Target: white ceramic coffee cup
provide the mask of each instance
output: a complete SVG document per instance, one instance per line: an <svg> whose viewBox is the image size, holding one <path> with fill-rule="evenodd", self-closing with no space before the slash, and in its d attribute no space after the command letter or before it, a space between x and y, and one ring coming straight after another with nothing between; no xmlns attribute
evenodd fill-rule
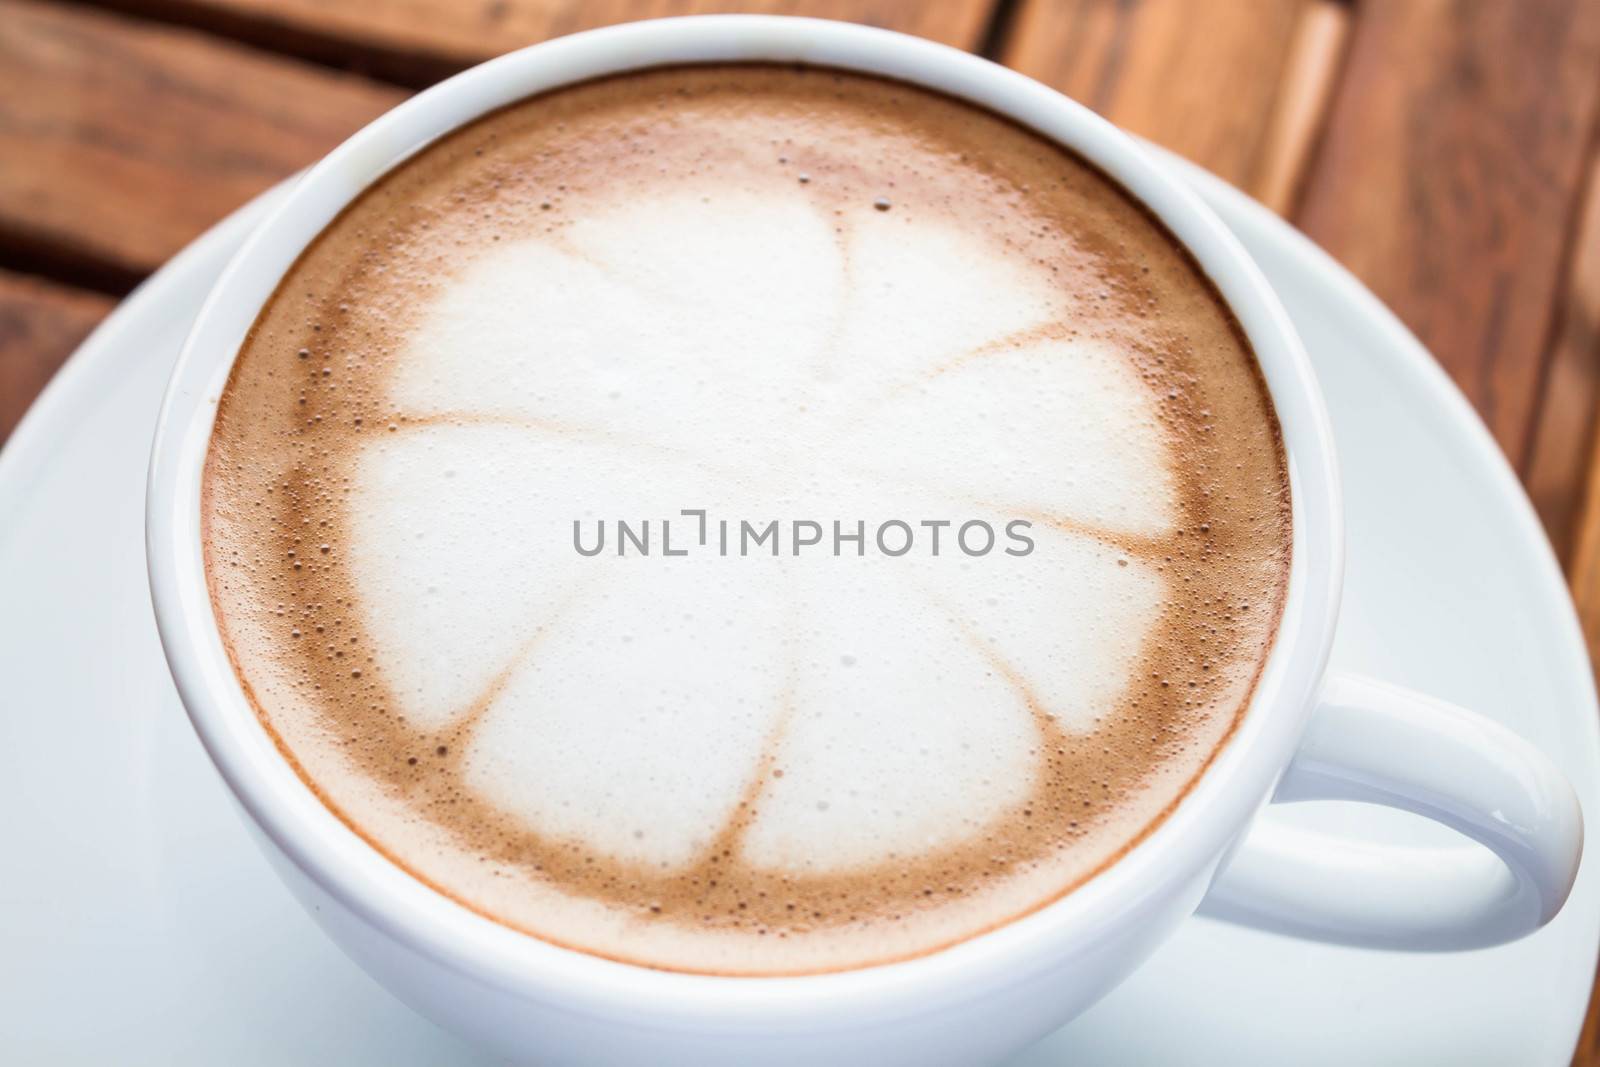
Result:
<svg viewBox="0 0 1600 1067"><path fill-rule="evenodd" d="M411 99L355 135L300 179L227 266L197 319L172 377L156 436L147 500L147 546L153 600L165 653L194 727L278 871L324 929L379 981L428 1017L512 1057L561 1062L748 1062L979 1063L1018 1049L1077 1014L1128 974L1196 907L1302 936L1391 947L1444 950L1489 945L1531 932L1558 912L1576 876L1582 821L1573 789L1542 755L1510 732L1474 714L1371 680L1325 674L1341 592L1343 536L1340 490L1328 419L1306 355L1265 279L1215 216L1117 129L1042 85L968 54L889 32L805 19L722 16L645 22L562 38L484 64ZM419 147L495 108L547 89L606 74L672 63L743 60L801 62L872 72L931 87L1004 114L1085 156L1142 201L1188 248L1236 313L1261 363L1283 430L1293 495L1293 561L1286 610L1268 663L1242 724L1189 795L1156 830L1111 867L1059 901L989 933L910 961L825 975L785 978L728 978L652 971L557 947L489 921L422 885L335 819L281 757L241 690L220 639L203 573L199 500L201 473L220 391L247 329L297 255L362 189ZM1266 802L1342 798L1406 808L1457 829L1484 847L1425 852L1250 825Z"/></svg>

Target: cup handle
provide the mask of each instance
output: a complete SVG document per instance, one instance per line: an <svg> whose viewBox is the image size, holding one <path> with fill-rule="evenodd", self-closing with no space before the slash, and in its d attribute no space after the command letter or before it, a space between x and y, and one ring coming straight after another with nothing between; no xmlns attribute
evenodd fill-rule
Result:
<svg viewBox="0 0 1600 1067"><path fill-rule="evenodd" d="M1300 937L1361 946L1414 950L1460 950L1500 944L1532 932L1558 913L1574 882L1582 849L1582 814L1572 786L1544 755L1517 735L1478 714L1393 685L1354 675L1330 674L1300 746L1273 795L1274 804L1308 800L1353 800L1400 808L1436 820L1486 847L1418 848L1363 842L1261 821L1254 825L1214 882L1200 909L1204 914Z"/></svg>

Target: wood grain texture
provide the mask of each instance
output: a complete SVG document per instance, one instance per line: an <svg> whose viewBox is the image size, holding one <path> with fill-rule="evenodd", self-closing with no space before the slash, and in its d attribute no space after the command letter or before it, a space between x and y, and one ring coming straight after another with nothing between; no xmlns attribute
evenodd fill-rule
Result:
<svg viewBox="0 0 1600 1067"><path fill-rule="evenodd" d="M1291 215L1296 207L1316 141L1320 135L1342 66L1350 23L1350 11L1343 3L1321 2L1309 4L1302 13L1291 42L1276 97L1265 126L1247 188L1259 200L1280 215Z"/></svg>
<svg viewBox="0 0 1600 1067"><path fill-rule="evenodd" d="M1600 575L1593 574L1594 564L1600 561L1600 499L1591 500L1579 523L1587 473L1600 468L1596 430L1600 404L1600 169L1592 161L1584 205L1571 230L1569 264L1558 307L1545 379L1523 480L1561 561L1568 566L1580 608L1591 630L1600 629ZM1585 582L1580 587L1576 556L1581 541ZM1600 663L1600 646L1594 645L1591 631L1591 655Z"/></svg>
<svg viewBox="0 0 1600 1067"><path fill-rule="evenodd" d="M1600 1027L1600 1016L1597 1016L1595 1003L1591 1002L1590 1008L1583 1025L1572 1061L1572 1067L1595 1067L1600 1061L1594 1051L1597 1032Z"/></svg>
<svg viewBox="0 0 1600 1067"><path fill-rule="evenodd" d="M630 20L688 14L741 12L799 15L849 20L912 33L963 48L976 48L984 33L994 0L594 0L105 0L115 6L189 24L325 62L351 66L408 85L422 86L489 57L555 36Z"/></svg>
<svg viewBox="0 0 1600 1067"><path fill-rule="evenodd" d="M1186 156L1249 192L1267 195L1283 204L1295 191L1338 66L1347 12L1320 0L1022 0L1003 57L1007 63L1079 100L1125 128Z"/></svg>
<svg viewBox="0 0 1600 1067"><path fill-rule="evenodd" d="M0 0L0 246L59 265L68 275L76 268L137 280L246 199L320 156L353 131L404 97L404 91L269 55L192 32L75 7Z"/></svg>
<svg viewBox="0 0 1600 1067"><path fill-rule="evenodd" d="M1465 390L1514 464L1525 462L1571 222L1581 191L1584 164L1600 98L1600 4L1590 0L1529 0L1515 4L1486 0L1362 4L1352 32L1346 67L1297 217L1302 229L1352 269L1413 329Z"/></svg>
<svg viewBox="0 0 1600 1067"><path fill-rule="evenodd" d="M0 444L7 439L20 417L63 361L111 309L115 299L102 294L83 291L0 270Z"/></svg>

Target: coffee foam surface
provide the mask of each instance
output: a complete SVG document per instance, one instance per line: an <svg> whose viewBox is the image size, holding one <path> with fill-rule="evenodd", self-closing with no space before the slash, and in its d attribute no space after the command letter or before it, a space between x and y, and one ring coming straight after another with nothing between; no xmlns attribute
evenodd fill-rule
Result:
<svg viewBox="0 0 1600 1067"><path fill-rule="evenodd" d="M652 72L573 88L499 112L413 158L343 215L293 269L250 336L225 394L206 477L208 572L228 648L267 725L306 780L349 825L426 882L500 921L565 945L655 966L736 973L794 973L899 959L969 936L1061 895L1146 833L1182 795L1233 727L1276 628L1288 558L1287 484L1269 401L1239 332L1202 277L1151 219L1083 163L986 113L895 83L814 70L717 66ZM731 520L864 524L864 549L721 553L684 508ZM893 519L909 524L918 547L896 558L877 550L872 532ZM617 554L616 520L653 522L651 553ZM962 552L956 527L983 519L1003 539L982 556ZM574 550L574 523L592 534L603 520L614 538L597 557ZM1011 556L1003 531L1021 519L1033 550ZM936 555L921 520L951 520ZM664 555L662 519L684 556Z"/></svg>

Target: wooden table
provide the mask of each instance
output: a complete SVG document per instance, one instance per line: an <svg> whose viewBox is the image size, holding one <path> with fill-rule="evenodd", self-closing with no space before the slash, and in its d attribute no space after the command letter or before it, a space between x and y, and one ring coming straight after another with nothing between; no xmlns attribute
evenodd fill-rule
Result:
<svg viewBox="0 0 1600 1067"><path fill-rule="evenodd" d="M1470 397L1527 486L1572 583L1593 654L1600 643L1600 478L1596 432L1600 392L1600 2L1592 0L946 0L754 0L105 0L99 3L0 0L0 440L80 339L141 279L234 207L320 155L413 90L499 52L570 31L634 18L712 10L759 10L851 19L927 36L1008 63L1213 170L1290 219L1370 285L1422 339ZM1600 1066L1600 1024L1592 1009L1576 1062Z"/></svg>

